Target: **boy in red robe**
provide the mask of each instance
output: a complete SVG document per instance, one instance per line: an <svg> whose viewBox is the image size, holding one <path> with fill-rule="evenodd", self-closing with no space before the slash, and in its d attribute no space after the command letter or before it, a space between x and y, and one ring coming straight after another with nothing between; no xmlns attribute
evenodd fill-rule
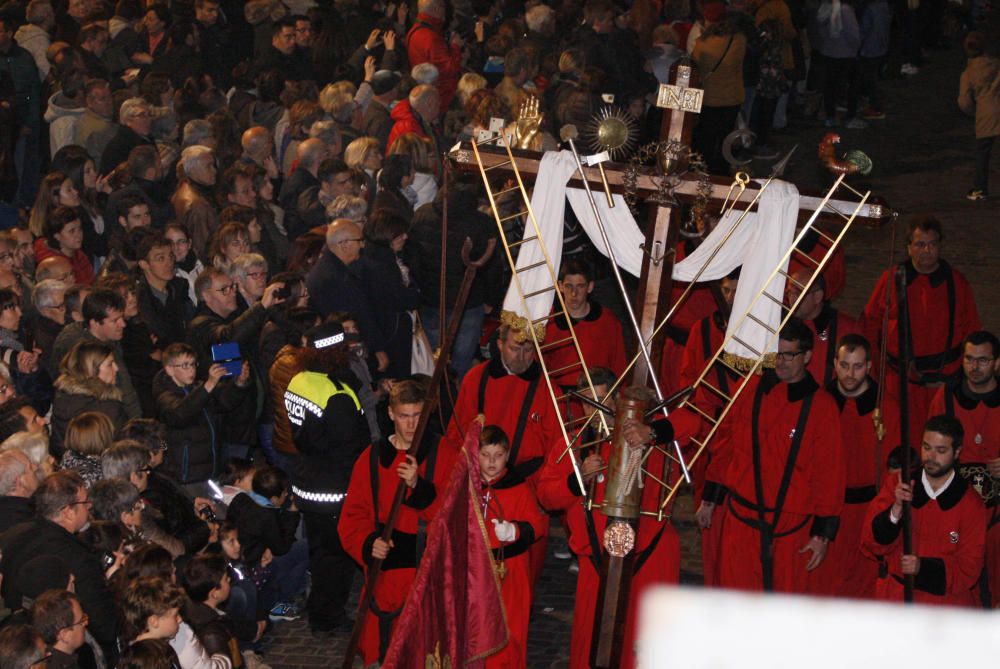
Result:
<svg viewBox="0 0 1000 669"><path fill-rule="evenodd" d="M607 367L620 377L627 363L621 324L615 314L590 298L595 286L593 271L585 261L570 259L560 266L558 286L561 293L583 356L583 360L587 367ZM561 345L546 349L544 355L546 366L551 372L569 367L580 360L571 340ZM569 327L562 316L556 316L547 321L545 343L550 344L567 339L569 335ZM562 372L553 373L552 380L560 386L575 388L577 379L583 368L578 364Z"/></svg>
<svg viewBox="0 0 1000 669"><path fill-rule="evenodd" d="M986 529L986 517L982 501L968 483L954 471L961 451L964 432L961 423L953 417L938 415L929 419L924 428L920 455L922 464L907 484L902 474L895 482L889 479L869 508L864 529L863 547L883 560L889 573L878 581L877 598L899 602L903 601L903 580L906 575L913 576L914 602L975 607L979 605L977 586L983 566ZM911 502L912 554L903 554L901 523L903 502Z"/></svg>
<svg viewBox="0 0 1000 669"><path fill-rule="evenodd" d="M846 485L839 529L823 563L810 574L810 593L866 599L874 598L878 572L877 566L861 549L861 537L868 506L878 493L891 450L899 441L899 418L897 406L893 398L884 395L882 405L882 421L886 431L882 441L878 439L873 417L878 404L879 385L870 377L871 353L869 342L857 334L848 334L838 341L834 366L835 378L826 388L838 405L846 476Z"/></svg>
<svg viewBox="0 0 1000 669"><path fill-rule="evenodd" d="M483 428L480 438L479 463L482 476L486 483L482 498L483 518L488 530L491 547L501 581L501 594L503 599L509 633L507 646L497 654L489 657L485 663L488 668L520 669L526 666L526 658L529 622L533 595L529 549L546 523L530 486L517 472L508 469L509 443L506 435L498 426L488 425Z"/></svg>
<svg viewBox="0 0 1000 669"><path fill-rule="evenodd" d="M389 416L394 425L394 433L374 443L362 453L354 465L338 529L345 550L366 571L374 557L383 560L371 607L365 620L360 649L366 667L381 660L388 648L393 622L403 606L419 562L421 549L420 522L430 520L436 495L434 464L436 447L426 439L414 455L405 454L411 445L425 398L424 388L412 380L394 384L390 397ZM407 489L390 542L383 541L381 533L390 511L399 480L406 482Z"/></svg>
<svg viewBox="0 0 1000 669"><path fill-rule="evenodd" d="M987 504L987 523L986 568L992 607L1000 606L1000 521L997 517L997 493L1000 488L1000 389L996 376L1000 351L1000 341L990 332L978 331L969 335L963 343L962 375L939 389L929 408L931 415L945 414L956 418L960 421L967 436L964 443L960 470Z"/></svg>

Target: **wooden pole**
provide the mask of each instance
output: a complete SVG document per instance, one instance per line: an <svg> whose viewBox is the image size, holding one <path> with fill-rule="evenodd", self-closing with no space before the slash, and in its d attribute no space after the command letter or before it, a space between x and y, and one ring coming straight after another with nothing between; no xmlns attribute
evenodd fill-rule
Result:
<svg viewBox="0 0 1000 669"><path fill-rule="evenodd" d="M496 243L495 239L490 240L482 256L475 261L469 260L473 242L467 237L462 248L462 258L466 268L457 298L453 307L447 331L441 341L441 346L414 437L405 455L415 454L422 440L431 416L437 407L442 382L448 362L449 353L454 343L475 274L492 256ZM374 558L369 566L358 612L341 669L352 669L354 657L359 645L367 614L374 598L374 589L381 571L382 559ZM401 479L397 485L388 517L380 538L386 542L390 540L397 521L407 487Z"/></svg>
<svg viewBox="0 0 1000 669"><path fill-rule="evenodd" d="M900 431L903 450L901 458L901 476L911 483L911 444L910 439L908 393L910 357L910 326L908 314L906 272L902 265L895 270L896 290L899 369ZM902 508L901 528L903 536L903 555L910 555L913 551L911 514L911 505L909 501L903 501ZM904 602L913 603L914 579L913 575L904 575Z"/></svg>

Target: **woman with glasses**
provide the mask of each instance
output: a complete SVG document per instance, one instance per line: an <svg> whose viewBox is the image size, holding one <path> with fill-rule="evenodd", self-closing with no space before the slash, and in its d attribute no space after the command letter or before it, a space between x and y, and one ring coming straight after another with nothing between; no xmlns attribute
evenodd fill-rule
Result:
<svg viewBox="0 0 1000 669"><path fill-rule="evenodd" d="M146 507L137 488L130 482L121 478L109 478L96 483L90 492L93 505L93 514L96 519L120 524L124 531L124 549L145 539L168 550L175 559L185 553L184 545L181 541L163 531L146 512Z"/></svg>
<svg viewBox="0 0 1000 669"><path fill-rule="evenodd" d="M117 431L128 419L122 399L122 393L115 383L118 370L113 348L109 345L98 341L81 341L70 350L60 364L60 376L56 379L51 424L51 445L54 453L62 453L65 434L69 423L76 416L87 411L101 412L107 415Z"/></svg>
<svg viewBox="0 0 1000 669"><path fill-rule="evenodd" d="M189 298L193 304L197 304L197 298L194 288L196 279L204 269L204 265L193 251L190 235L184 226L178 223L169 223L164 230L164 237L170 242L175 262L174 269L175 275L186 280L189 285Z"/></svg>

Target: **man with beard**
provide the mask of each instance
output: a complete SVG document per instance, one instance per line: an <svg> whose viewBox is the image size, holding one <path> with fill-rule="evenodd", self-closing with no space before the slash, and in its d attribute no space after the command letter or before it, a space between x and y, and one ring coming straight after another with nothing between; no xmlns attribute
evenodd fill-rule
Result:
<svg viewBox="0 0 1000 669"><path fill-rule="evenodd" d="M975 331L963 341L962 375L940 388L931 403L930 415L944 414L958 419L969 438L964 446L962 463L968 480L988 505L987 514L988 529L986 553L987 573L993 608L1000 604L1000 515L997 511L995 493L1000 487L996 482L1000 477L1000 392L996 377L1000 352L1000 341L989 331Z"/></svg>
<svg viewBox="0 0 1000 669"><path fill-rule="evenodd" d="M986 519L982 501L965 479L956 475L955 469L961 450L964 431L961 423L953 417L936 414L925 423L921 448L921 467L909 476L900 475L898 480L889 479L869 508L864 528L863 547L882 561L884 575L877 584L877 598L902 602L904 576L913 576L914 602L975 607L980 603L976 587L983 567ZM911 510L912 554L904 554L901 521L904 502L910 502Z"/></svg>
<svg viewBox="0 0 1000 669"><path fill-rule="evenodd" d="M869 504L877 495L890 450L899 443L899 422L898 405L894 399L884 395L882 406L882 421L886 430L883 440L878 438L874 414L878 407L879 389L875 380L871 378L871 346L861 335L849 334L842 337L837 344L833 368L836 377L826 386L838 405L846 478L844 501L837 538L831 543L827 557L823 564L810 575L810 593L858 598L874 598L878 568L860 549L862 529Z"/></svg>
<svg viewBox="0 0 1000 669"><path fill-rule="evenodd" d="M808 573L820 566L826 555L829 542L835 538L843 499L844 479L840 430L836 404L816 383L806 369L811 358L812 332L798 318L791 318L780 333L773 372L767 369L761 377L751 379L722 426L727 435L709 471L698 519L703 528L708 526L714 506L726 498L728 514L721 535L719 582L725 588L803 593L808 591Z"/></svg>

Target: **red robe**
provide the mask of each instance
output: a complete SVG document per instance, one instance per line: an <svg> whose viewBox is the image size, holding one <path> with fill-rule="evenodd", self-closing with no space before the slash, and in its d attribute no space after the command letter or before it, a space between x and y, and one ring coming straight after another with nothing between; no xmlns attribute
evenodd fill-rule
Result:
<svg viewBox="0 0 1000 669"><path fill-rule="evenodd" d="M712 292L710 282L704 282L696 285L685 301L674 314L670 321L661 332L665 332L659 372L659 378L663 394L669 395L683 388L679 380L679 374L681 359L688 335L693 325L703 318L711 315L718 307ZM674 262L680 262L696 248L692 240L685 240L678 243ZM670 304L675 304L689 284L678 282L672 282Z"/></svg>
<svg viewBox="0 0 1000 669"><path fill-rule="evenodd" d="M980 602L976 585L983 569L986 517L982 500L958 474L935 500L930 499L923 484L922 473L914 475L914 497L911 506L913 551L921 560L920 570L914 579L914 601L919 603L978 607ZM888 576L879 580L877 590L878 599L903 602L903 590L900 563L903 542L899 524L891 523L890 511L895 499L896 477L888 477L879 495L869 506L864 528L863 547L884 560L888 568Z"/></svg>
<svg viewBox="0 0 1000 669"><path fill-rule="evenodd" d="M839 245L824 269L823 274L826 283L825 294L827 300L833 300L841 294L846 283L846 263L843 245ZM830 246L830 242L816 234L807 234L799 245L799 249L806 253L816 262L820 262ZM797 253L793 253L790 259L788 273L793 274L799 270L804 270L811 274L815 269L815 265L802 259Z"/></svg>
<svg viewBox="0 0 1000 669"><path fill-rule="evenodd" d="M404 460L404 452L396 450L387 440L381 440L365 450L355 463L338 527L342 545L349 555L367 572L374 540L378 538L390 511L399 479L396 469ZM418 453L420 479L416 487L406 492L392 537L394 545L384 562L375 589L374 604L382 613L391 614L402 608L416 572L417 560L417 537L419 520L430 521L431 507L436 497L436 487L427 477L428 460ZM365 666L379 661L383 650L388 648L389 637L380 635L380 619L372 609L368 611L360 645ZM379 461L374 476L377 487L377 508L373 501L371 457L374 451Z"/></svg>
<svg viewBox="0 0 1000 669"><path fill-rule="evenodd" d="M878 385L870 379L868 389L856 398L846 397L840 393L835 379L827 388L839 407L840 426L846 474L846 485L838 532L835 540L829 544L828 552L822 564L810 574L810 590L813 594L868 599L874 598L878 571L877 564L862 552L860 542L868 507L879 491L879 484L886 472L888 455L899 442L899 425L898 406L888 397L883 398L883 419L887 432L880 447L872 416L877 405Z"/></svg>
<svg viewBox="0 0 1000 669"><path fill-rule="evenodd" d="M525 480L514 472L506 471L500 478L486 487L483 497L484 519L495 559L504 567L505 573L501 580L501 592L508 624L509 638L507 646L499 653L488 658L485 665L489 669L517 669L526 667L526 659L529 624L533 595L530 558L530 547L538 539L543 528L548 524L545 515L539 507L533 489ZM513 543L502 544L496 537L493 519L511 522L517 526L517 537Z"/></svg>
<svg viewBox="0 0 1000 669"><path fill-rule="evenodd" d="M799 554L812 535L834 539L837 519L843 503L844 473L839 418L835 401L807 374L804 379L792 384L782 383L769 371L762 377L752 379L725 421L724 449L720 453L722 480L716 485L710 480L705 489L705 499L720 501L722 491L728 492L727 506L729 514L723 528L719 576L722 587L755 590L766 588L760 532L755 526L758 522L757 505L762 502L765 508L764 521L772 527L773 590L784 592L808 592L808 580L805 566L812 554ZM779 519L775 524L773 511L792 446L797 437L800 443ZM761 394L758 431L760 448L760 473L763 500L756 490L753 440L754 406L758 390ZM805 399L810 396L811 406L802 435L795 435Z"/></svg>
<svg viewBox="0 0 1000 669"><path fill-rule="evenodd" d="M684 349L680 373L680 388L692 386L704 369L708 361L721 346L725 337L725 326L720 312L716 312L697 322L691 329ZM708 586L718 585L718 560L719 544L725 516L725 508L719 508L713 514L711 527L701 531L701 546L704 584ZM710 445L711 450L700 457L691 468L696 509L700 502L716 439ZM714 370L706 379L712 386L729 395L737 388L740 380L721 364L717 363ZM709 416L717 416L725 404L719 395L703 387L693 398L694 403ZM706 421L704 425L706 435L710 426Z"/></svg>
<svg viewBox="0 0 1000 669"><path fill-rule="evenodd" d="M907 275L907 300L912 341L911 354L917 371L910 373L909 396L909 421L911 438L916 445L922 432L930 403L939 386L946 378L960 370L961 343L968 334L982 328L971 288L964 276L942 260L938 269L930 274L919 274L909 260L904 264ZM889 357L886 376L887 388L898 389L898 315L895 285L895 268L882 274L862 314L860 325L867 338ZM882 321L888 289L890 298L887 341L881 341ZM953 286L954 300L953 309L949 308L949 285Z"/></svg>
<svg viewBox="0 0 1000 669"><path fill-rule="evenodd" d="M992 493L994 483L985 469L985 464L1000 457L1000 386L983 397L974 397L963 383L950 383L940 388L931 403L928 416L947 414L957 418L962 424L965 432L960 459L961 465L976 467L983 466L984 470L971 472L969 478L973 488L982 495ZM993 519L997 512L996 499L991 499L992 506L987 509L986 569L993 608L1000 606L1000 523Z"/></svg>
<svg viewBox="0 0 1000 669"><path fill-rule="evenodd" d="M825 303L823 309L817 318L804 321L814 335L811 361L807 368L810 373L819 384L826 388L835 377L833 369L837 342L846 334L862 334L856 320L843 312Z"/></svg>
<svg viewBox="0 0 1000 669"><path fill-rule="evenodd" d="M573 319L573 327L583 355L583 361L588 369L599 366L608 368L619 378L627 365L621 324L613 313L596 302L591 302L590 312L581 319ZM550 372L578 363L579 358L571 341L560 346L546 350L544 354L546 366ZM565 339L569 336L569 330L564 318L558 316L550 319L546 326L545 343L551 343ZM581 365L577 364L564 372L553 375L553 382L561 386L570 386L576 389L578 377L583 371Z"/></svg>
<svg viewBox="0 0 1000 669"><path fill-rule="evenodd" d="M496 425L503 429L511 444L509 467L516 471L534 485L546 455L553 448L560 450L564 447L559 420L541 374L541 367L536 362L521 376L508 374L498 352L493 358L472 368L463 379L452 417L442 443L442 448L452 452L448 459L452 461L461 448L465 429L479 413L484 413L486 425ZM532 577L537 579L544 564L548 535L547 518L539 539L532 547ZM517 437L517 427L529 386L537 381L537 385L519 443Z"/></svg>
<svg viewBox="0 0 1000 669"><path fill-rule="evenodd" d="M600 543L608 518L598 510L586 511L568 454L558 462L560 453L552 451L547 458L537 488L539 500L549 511L564 510L570 548L580 561L572 629L570 669L588 669L594 622L600 588L599 567L601 556L594 553L601 550ZM624 634L626 640L620 667L627 669L635 666L635 646L638 603L645 589L665 583L679 583L680 551L678 535L669 517L663 521L644 515L639 518L635 549L636 557ZM678 442L684 443L699 430L699 419L694 415L682 410L673 412L670 416ZM661 486L649 481L643 489L641 508L648 511L657 511ZM664 456L654 449L647 460L645 467L662 479ZM595 485L594 500L603 500L605 485L603 477L599 476ZM600 453L607 461L611 444L605 442L600 445ZM676 464L671 469L671 480L676 480L678 473ZM588 526L587 515L593 520L593 534Z"/></svg>

